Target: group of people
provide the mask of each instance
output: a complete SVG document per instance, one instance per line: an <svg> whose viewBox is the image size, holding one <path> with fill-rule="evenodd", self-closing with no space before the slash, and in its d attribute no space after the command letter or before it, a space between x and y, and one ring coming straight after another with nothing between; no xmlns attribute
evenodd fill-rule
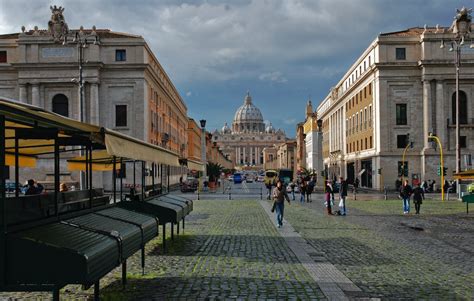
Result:
<svg viewBox="0 0 474 301"><path fill-rule="evenodd" d="M37 182L33 179L28 179L24 187L25 195L36 195L41 194L44 192L44 188L42 184ZM66 183L61 183L59 188L60 188L59 192L64 192L69 191L68 187Z"/></svg>
<svg viewBox="0 0 474 301"><path fill-rule="evenodd" d="M347 181L340 177L339 188L339 210L334 213L337 215L341 215L345 216L347 214L346 205L346 200L348 192L348 186ZM331 182L332 181L327 181L325 187L325 203L327 210L327 215L333 215L332 208L335 199L334 196L334 192L335 190Z"/></svg>
<svg viewBox="0 0 474 301"><path fill-rule="evenodd" d="M419 184L414 188L413 188L409 185L408 180L405 180L402 185L400 189L400 197L403 201L403 210L404 214L409 214L410 212L410 201L412 194L416 212L416 214L420 214L421 205L423 201L425 198L424 194L424 190L421 186L421 184Z"/></svg>
<svg viewBox="0 0 474 301"><path fill-rule="evenodd" d="M276 213L276 224L278 228L283 227L284 203L285 199L290 205L290 200L286 188L281 180L278 180L275 187L272 192L273 206L271 211ZM301 203L308 202L312 202L310 196L313 191L317 181L313 177L308 180L302 179L297 183L301 193L300 200ZM341 177L340 179L339 192L340 199L339 206L339 210L333 213L339 215L347 215L346 204L346 199L348 191L348 185L346 180ZM332 203L334 200L334 190L331 181L327 181L325 187L325 202L328 215L333 215L332 208ZM290 186L292 194L292 199L296 200L294 195L296 184L291 183Z"/></svg>

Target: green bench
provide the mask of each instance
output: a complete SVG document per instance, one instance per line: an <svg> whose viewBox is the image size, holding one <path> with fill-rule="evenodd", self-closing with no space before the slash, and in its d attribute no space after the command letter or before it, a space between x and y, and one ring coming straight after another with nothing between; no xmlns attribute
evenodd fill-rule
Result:
<svg viewBox="0 0 474 301"><path fill-rule="evenodd" d="M466 204L466 214L470 213L469 212L469 203L474 203L474 194L467 194L469 195L464 195L462 198L462 202L465 202Z"/></svg>

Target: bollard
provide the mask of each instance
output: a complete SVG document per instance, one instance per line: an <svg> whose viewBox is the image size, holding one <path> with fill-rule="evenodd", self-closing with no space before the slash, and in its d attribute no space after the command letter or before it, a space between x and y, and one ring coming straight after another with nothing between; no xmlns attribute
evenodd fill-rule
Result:
<svg viewBox="0 0 474 301"><path fill-rule="evenodd" d="M231 200L231 192L229 192L229 200Z"/></svg>
<svg viewBox="0 0 474 301"><path fill-rule="evenodd" d="M384 188L384 200L387 200L387 190L385 185Z"/></svg>
<svg viewBox="0 0 474 301"><path fill-rule="evenodd" d="M198 200L200 200L200 193L198 188L197 194L198 192L197 199Z"/></svg>

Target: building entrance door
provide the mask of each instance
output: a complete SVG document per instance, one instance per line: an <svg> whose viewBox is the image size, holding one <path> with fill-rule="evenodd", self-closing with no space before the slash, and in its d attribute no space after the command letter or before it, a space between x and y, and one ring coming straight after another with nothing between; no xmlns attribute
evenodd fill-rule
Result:
<svg viewBox="0 0 474 301"><path fill-rule="evenodd" d="M353 184L354 183L355 175L355 166L354 162L352 162L347 164L347 181L349 184Z"/></svg>
<svg viewBox="0 0 474 301"><path fill-rule="evenodd" d="M372 162L371 160L367 160L365 161L361 161L361 166L364 171L361 176L361 183L362 187L365 187L372 188Z"/></svg>

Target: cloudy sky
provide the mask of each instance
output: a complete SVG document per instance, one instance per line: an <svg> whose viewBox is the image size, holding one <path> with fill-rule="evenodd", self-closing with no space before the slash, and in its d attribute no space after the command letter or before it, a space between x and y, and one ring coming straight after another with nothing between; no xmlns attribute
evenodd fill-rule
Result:
<svg viewBox="0 0 474 301"><path fill-rule="evenodd" d="M188 115L196 119L208 119L208 129L220 128L224 122L232 122L234 112L242 103L247 90L251 93L255 105L261 109L265 120L271 121L275 127L284 129L290 137L294 136L296 123L304 118L305 104L310 96L316 105L325 97L347 69L380 32L396 31L424 25L434 26L438 24L447 26L451 23L456 8L472 5L473 1L431 0L248 0L221 1L213 0L137 0L133 1L115 0L50 1L46 0L0 0L0 34L18 32L23 24L30 30L36 25L45 29L50 16L50 5L65 6L65 18L70 28L86 27L108 28L114 31L138 34L144 37L171 78L188 106Z"/></svg>

